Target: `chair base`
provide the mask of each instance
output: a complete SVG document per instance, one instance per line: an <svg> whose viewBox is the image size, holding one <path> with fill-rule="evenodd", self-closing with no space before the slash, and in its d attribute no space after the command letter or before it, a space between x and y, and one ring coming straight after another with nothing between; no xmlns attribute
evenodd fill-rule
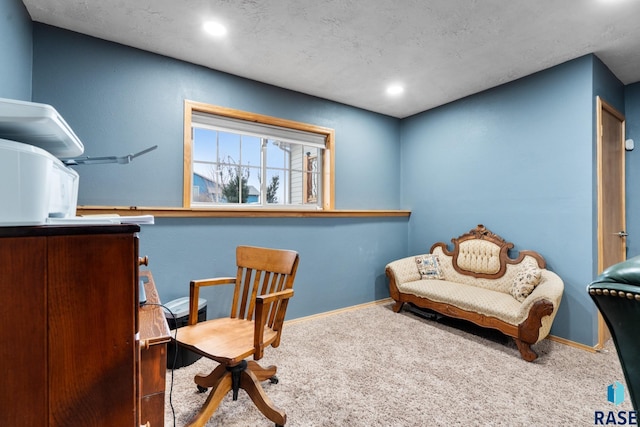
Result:
<svg viewBox="0 0 640 427"><path fill-rule="evenodd" d="M262 381L269 379L273 382L278 382L274 380L277 368L273 366L264 368L254 361L243 361L239 364L234 366L219 365L209 375L196 375L194 380L199 389L206 388L212 388L205 402L197 414L192 418L187 426L192 427L203 427L211 417L223 399L229 391L233 391L233 401L237 400L239 388L245 390L260 412L278 426L283 426L286 422L286 416L285 412L276 407L264 391L261 384Z"/></svg>

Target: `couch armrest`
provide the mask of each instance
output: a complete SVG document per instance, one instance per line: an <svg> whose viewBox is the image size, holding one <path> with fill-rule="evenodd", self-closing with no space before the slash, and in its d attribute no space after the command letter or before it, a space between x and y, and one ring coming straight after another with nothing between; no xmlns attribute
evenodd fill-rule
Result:
<svg viewBox="0 0 640 427"><path fill-rule="evenodd" d="M396 285L400 285L404 283L419 280L421 279L421 277L416 264L415 257L421 255L416 255L397 260L390 263L386 266L387 275L392 275L393 277L389 276L389 278L395 281Z"/></svg>
<svg viewBox="0 0 640 427"><path fill-rule="evenodd" d="M553 304L553 310L551 314L542 318L542 325L540 329L538 341L544 339L549 333L551 326L556 315L564 292L564 284L561 278L555 273L549 270L543 269L541 283L535 287L533 291L522 303L518 317L524 319L527 317L532 306L537 302L543 300L547 300Z"/></svg>

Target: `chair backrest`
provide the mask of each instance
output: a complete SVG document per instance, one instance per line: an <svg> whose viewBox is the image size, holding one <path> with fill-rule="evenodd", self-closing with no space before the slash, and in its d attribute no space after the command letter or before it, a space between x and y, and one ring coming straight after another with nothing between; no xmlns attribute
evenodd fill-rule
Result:
<svg viewBox="0 0 640 427"><path fill-rule="evenodd" d="M254 320L257 296L269 294L293 288L294 281L300 256L295 251L247 246L238 246L236 252L237 274L230 317L250 320ZM285 300L281 302L270 303L266 308L266 326L280 333L289 300ZM280 341L278 336L276 344Z"/></svg>
<svg viewBox="0 0 640 427"><path fill-rule="evenodd" d="M636 410L640 409L640 338L638 334L638 326L640 322L640 257L636 257L614 265L608 268L597 277L595 281L588 285L587 290L603 317L608 327L616 348L633 406Z"/></svg>

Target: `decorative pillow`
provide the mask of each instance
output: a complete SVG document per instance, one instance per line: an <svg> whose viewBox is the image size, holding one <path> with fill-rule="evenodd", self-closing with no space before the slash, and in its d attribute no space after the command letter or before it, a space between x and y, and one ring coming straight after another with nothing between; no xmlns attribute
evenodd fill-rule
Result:
<svg viewBox="0 0 640 427"><path fill-rule="evenodd" d="M415 259L417 267L422 279L444 279L444 276L440 268L438 256L433 254L424 255L416 256Z"/></svg>
<svg viewBox="0 0 640 427"><path fill-rule="evenodd" d="M541 271L537 266L535 262L532 261L525 263L515 277L510 290L510 294L519 302L523 302L540 282L541 278Z"/></svg>

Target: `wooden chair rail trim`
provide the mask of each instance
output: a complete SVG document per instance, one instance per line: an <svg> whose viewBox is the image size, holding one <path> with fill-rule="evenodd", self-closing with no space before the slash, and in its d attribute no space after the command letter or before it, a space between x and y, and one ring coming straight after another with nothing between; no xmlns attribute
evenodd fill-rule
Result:
<svg viewBox="0 0 640 427"><path fill-rule="evenodd" d="M235 209L223 208L198 208L164 207L124 206L94 206L84 205L77 208L76 214L82 216L94 215L117 214L122 216L133 215L151 215L159 217L175 218L179 217L200 218L237 218L241 217L252 218L292 217L335 218L366 217L410 217L411 211L407 210L351 210L347 209L341 210L333 209L329 210L289 209L239 208Z"/></svg>

